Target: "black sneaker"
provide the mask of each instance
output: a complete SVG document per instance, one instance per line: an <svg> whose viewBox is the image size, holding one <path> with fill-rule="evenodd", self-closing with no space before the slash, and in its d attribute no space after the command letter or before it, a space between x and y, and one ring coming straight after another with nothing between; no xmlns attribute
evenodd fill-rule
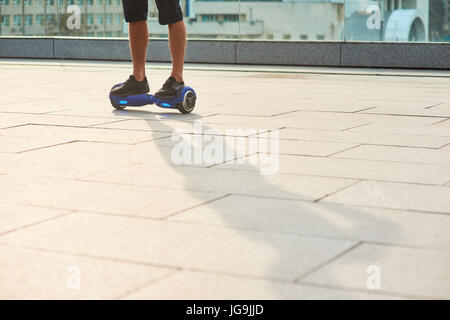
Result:
<svg viewBox="0 0 450 320"><path fill-rule="evenodd" d="M150 90L146 76L143 81L137 81L133 75L131 75L128 80L125 81L121 86L113 88L110 93L116 96L126 96L142 94L148 93Z"/></svg>
<svg viewBox="0 0 450 320"><path fill-rule="evenodd" d="M185 86L184 82L177 82L174 77L173 78L172 76L167 79L162 88L155 93L155 97L161 99L167 99L167 100L171 99L175 97L179 89L184 87Z"/></svg>

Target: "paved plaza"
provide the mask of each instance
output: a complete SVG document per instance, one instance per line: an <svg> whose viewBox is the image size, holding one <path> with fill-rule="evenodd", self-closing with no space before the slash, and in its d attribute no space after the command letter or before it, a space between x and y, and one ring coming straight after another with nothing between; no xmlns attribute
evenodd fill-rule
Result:
<svg viewBox="0 0 450 320"><path fill-rule="evenodd" d="M188 65L184 78L198 93L197 107L189 115L152 106L117 111L111 107L107 95L112 85L129 77L129 63L2 59L0 63L0 299L418 299L450 298L450 71L379 70L287 67ZM170 73L168 64L149 65L148 75L152 93L158 89Z"/></svg>

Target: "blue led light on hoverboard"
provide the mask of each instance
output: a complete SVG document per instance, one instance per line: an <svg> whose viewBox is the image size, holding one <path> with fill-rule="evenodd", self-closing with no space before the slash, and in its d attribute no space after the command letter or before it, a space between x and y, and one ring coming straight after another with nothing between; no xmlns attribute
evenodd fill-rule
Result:
<svg viewBox="0 0 450 320"><path fill-rule="evenodd" d="M129 103L125 100L123 100L121 101L118 102L123 105Z"/></svg>
<svg viewBox="0 0 450 320"><path fill-rule="evenodd" d="M162 108L163 107L169 108L172 106L170 104L166 103L161 103Z"/></svg>

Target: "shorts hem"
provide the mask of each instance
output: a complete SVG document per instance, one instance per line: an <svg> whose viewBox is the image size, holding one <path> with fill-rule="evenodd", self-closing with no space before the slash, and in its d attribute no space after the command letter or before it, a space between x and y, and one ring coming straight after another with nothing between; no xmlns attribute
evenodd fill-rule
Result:
<svg viewBox="0 0 450 320"><path fill-rule="evenodd" d="M126 17L125 20L127 23L133 22L144 21L148 20L147 19L147 17L137 16L139 17Z"/></svg>
<svg viewBox="0 0 450 320"><path fill-rule="evenodd" d="M159 24L162 25L167 25L179 22L183 20L183 17L177 16L175 17L169 18L159 19Z"/></svg>

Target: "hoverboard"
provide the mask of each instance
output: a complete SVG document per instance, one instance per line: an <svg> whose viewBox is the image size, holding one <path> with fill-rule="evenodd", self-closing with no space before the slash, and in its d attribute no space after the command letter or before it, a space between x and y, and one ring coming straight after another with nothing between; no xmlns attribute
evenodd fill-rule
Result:
<svg viewBox="0 0 450 320"><path fill-rule="evenodd" d="M177 109L181 112L186 114L192 112L195 106L196 102L196 95L194 90L190 87L186 86L178 90L175 97L171 99L163 99L157 98L151 94L144 94L125 96L116 96L110 93L109 97L111 104L115 109L122 110L128 107L139 107L154 104L162 108L169 109ZM115 85L112 89L122 85L121 83Z"/></svg>

